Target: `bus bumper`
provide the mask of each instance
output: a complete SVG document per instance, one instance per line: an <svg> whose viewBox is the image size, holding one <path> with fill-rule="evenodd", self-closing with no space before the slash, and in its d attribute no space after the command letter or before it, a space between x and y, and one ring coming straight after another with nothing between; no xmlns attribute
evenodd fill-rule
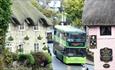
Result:
<svg viewBox="0 0 115 70"><path fill-rule="evenodd" d="M65 64L85 64L86 62L86 57L64 57L63 61L64 61Z"/></svg>

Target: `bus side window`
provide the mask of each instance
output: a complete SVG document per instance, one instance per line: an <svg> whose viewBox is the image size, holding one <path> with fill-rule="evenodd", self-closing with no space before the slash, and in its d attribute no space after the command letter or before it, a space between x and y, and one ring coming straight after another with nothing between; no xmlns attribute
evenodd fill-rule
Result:
<svg viewBox="0 0 115 70"><path fill-rule="evenodd" d="M60 33L58 32L56 32L56 34L59 38L60 37Z"/></svg>
<svg viewBox="0 0 115 70"><path fill-rule="evenodd" d="M63 37L62 37L65 41L67 38L67 34L65 33L63 33Z"/></svg>
<svg viewBox="0 0 115 70"><path fill-rule="evenodd" d="M56 30L54 30L54 35L56 35Z"/></svg>

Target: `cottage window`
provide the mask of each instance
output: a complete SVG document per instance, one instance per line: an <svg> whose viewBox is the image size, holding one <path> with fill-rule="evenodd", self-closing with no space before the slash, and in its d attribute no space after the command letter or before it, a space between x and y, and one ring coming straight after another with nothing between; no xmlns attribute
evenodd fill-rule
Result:
<svg viewBox="0 0 115 70"><path fill-rule="evenodd" d="M111 35L111 26L100 26L100 35Z"/></svg>
<svg viewBox="0 0 115 70"><path fill-rule="evenodd" d="M20 30L24 30L24 23L20 25L19 28Z"/></svg>
<svg viewBox="0 0 115 70"><path fill-rule="evenodd" d="M12 46L11 42L7 42L6 45L7 49L11 52L12 52Z"/></svg>
<svg viewBox="0 0 115 70"><path fill-rule="evenodd" d="M33 27L33 28L35 31L39 29L38 24L34 26Z"/></svg>
<svg viewBox="0 0 115 70"><path fill-rule="evenodd" d="M34 43L34 52L38 52L39 50L39 43Z"/></svg>

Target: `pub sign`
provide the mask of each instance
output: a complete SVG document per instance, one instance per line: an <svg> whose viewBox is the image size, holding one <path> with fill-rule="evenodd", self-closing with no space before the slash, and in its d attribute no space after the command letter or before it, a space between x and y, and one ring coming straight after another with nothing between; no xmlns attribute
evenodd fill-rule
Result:
<svg viewBox="0 0 115 70"><path fill-rule="evenodd" d="M108 62L112 61L113 58L112 53L112 49L105 47L107 48L104 48L100 49L100 60L104 62Z"/></svg>

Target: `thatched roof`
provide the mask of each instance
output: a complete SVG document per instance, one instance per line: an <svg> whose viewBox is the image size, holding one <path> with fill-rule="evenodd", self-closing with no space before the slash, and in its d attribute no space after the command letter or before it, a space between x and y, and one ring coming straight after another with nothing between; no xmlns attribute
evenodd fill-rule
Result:
<svg viewBox="0 0 115 70"><path fill-rule="evenodd" d="M85 0L85 3L83 12L83 16L82 20L84 25L115 25L115 0Z"/></svg>
<svg viewBox="0 0 115 70"><path fill-rule="evenodd" d="M13 22L17 24L21 24L25 22L26 21L28 25L38 25L36 24L41 22L39 22L40 20L43 22L40 24L46 25L44 26L52 25L52 23L40 12L37 8L32 5L31 0L13 0L12 7L12 18ZM42 21L41 18L43 19Z"/></svg>

